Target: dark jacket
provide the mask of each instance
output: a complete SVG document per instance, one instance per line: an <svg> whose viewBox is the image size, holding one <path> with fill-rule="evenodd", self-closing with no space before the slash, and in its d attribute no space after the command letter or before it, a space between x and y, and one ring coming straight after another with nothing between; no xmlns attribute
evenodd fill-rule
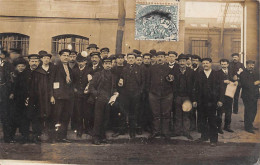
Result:
<svg viewBox="0 0 260 165"><path fill-rule="evenodd" d="M180 77L182 74L180 70L181 69L176 70L174 75L174 79L173 86L174 96L179 96L181 95L180 91L181 89L181 85L184 85L186 93L187 93L187 96L192 100L190 101L194 101L194 81L193 83L194 77L194 71L192 69L188 68L186 68L186 70L183 76L185 77L185 84L181 84Z"/></svg>
<svg viewBox="0 0 260 165"><path fill-rule="evenodd" d="M216 105L218 101L221 101L223 103L224 96L224 92L223 83L219 78L217 71L212 70L209 76L209 78L207 78L205 73L204 72L204 71L199 72L198 77L196 80L194 88L195 95L195 100L200 104L205 104L210 105L208 104Z"/></svg>
<svg viewBox="0 0 260 165"><path fill-rule="evenodd" d="M169 74L172 74L171 70L168 66L167 64L159 65L160 64L155 64L150 67L150 70L147 83L148 83L147 86L149 90L149 92L159 96L166 96L173 92L173 84L172 82L168 82L166 78Z"/></svg>
<svg viewBox="0 0 260 165"><path fill-rule="evenodd" d="M227 84L223 82L225 81L223 80L228 80L234 82L233 79L232 74L230 70L228 70L228 74L226 75L223 71L222 69L221 69L217 71L219 77L224 86L223 87L225 91L227 86Z"/></svg>
<svg viewBox="0 0 260 165"><path fill-rule="evenodd" d="M7 61L4 61L3 64L3 66L0 66L0 102L5 101L7 101L11 92L12 92L12 85L13 83L12 78L13 68L12 64Z"/></svg>
<svg viewBox="0 0 260 165"><path fill-rule="evenodd" d="M243 99L256 100L258 99L259 95L259 86L254 85L254 82L258 80L259 80L257 75L256 72L254 72L250 73L246 68L241 74L240 76L240 80L242 88L242 92L241 96Z"/></svg>
<svg viewBox="0 0 260 165"><path fill-rule="evenodd" d="M112 73L111 70L102 70L102 71L95 73L95 74L90 82L89 88L89 92L94 96L96 100L104 102L108 102L113 93L117 91L116 86L116 78L115 74Z"/></svg>
<svg viewBox="0 0 260 165"><path fill-rule="evenodd" d="M144 85L145 79L144 74L142 70L141 66L139 66L135 64L133 64L132 68L134 76L130 76L130 67L131 67L128 63L123 69L123 70L120 77L121 78L123 79L123 85L122 89L124 92L123 91L124 95L126 91L129 91L133 89L128 89L128 87L127 87L130 80L131 79L136 81L136 83L134 87L136 90L135 92L139 94L141 94L142 93L144 89Z"/></svg>
<svg viewBox="0 0 260 165"><path fill-rule="evenodd" d="M238 71L241 67L244 71L245 69L244 65L240 62L235 63L235 61L234 63L233 61L229 63L229 67L228 68L233 78L234 75L238 75L237 74Z"/></svg>
<svg viewBox="0 0 260 165"><path fill-rule="evenodd" d="M51 90L51 84L50 79L51 81L51 75L53 71L54 67L54 66L51 62L49 65L49 69L46 71L40 66L35 70L32 76L32 83L30 91L29 98L30 104L34 104L35 105L40 109L41 113L41 117L49 117L51 110L50 104Z"/></svg>
<svg viewBox="0 0 260 165"><path fill-rule="evenodd" d="M88 74L90 74L91 70L86 65L85 67L82 71L78 68L80 67L74 67L72 71L73 72L74 88L75 90L76 88L75 96L80 97L82 97L84 95L84 91L89 82L88 79Z"/></svg>
<svg viewBox="0 0 260 165"><path fill-rule="evenodd" d="M53 95L55 99L70 99L74 97L73 86L73 75L72 71L68 65L68 69L70 74L70 78L72 82L69 84L67 84L66 79L66 73L65 71L62 63L58 63L57 65L54 65L53 73L51 74L51 78L50 83L51 81L51 87L50 92L52 97ZM59 84L59 88L58 89L54 89L54 83L58 83Z"/></svg>

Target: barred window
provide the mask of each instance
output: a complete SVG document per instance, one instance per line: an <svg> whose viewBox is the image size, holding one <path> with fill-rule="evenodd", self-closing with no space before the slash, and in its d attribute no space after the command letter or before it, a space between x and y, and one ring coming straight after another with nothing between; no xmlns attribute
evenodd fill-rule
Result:
<svg viewBox="0 0 260 165"><path fill-rule="evenodd" d="M232 53L240 53L241 51L241 43L240 39L233 39L232 42Z"/></svg>
<svg viewBox="0 0 260 165"><path fill-rule="evenodd" d="M72 50L74 50L78 52L82 52L82 51L86 50L86 49L89 44L89 38L82 36L70 34L64 34L66 35L61 35L53 37L52 38L52 53L54 54L58 54L59 51L63 49L67 49L68 47L68 45L70 45L72 46Z"/></svg>
<svg viewBox="0 0 260 165"><path fill-rule="evenodd" d="M12 48L18 48L22 50L21 53L23 56L28 55L29 47L29 41L30 37L26 35L18 33L0 33L0 43L2 47L4 50L9 51L11 47Z"/></svg>
<svg viewBox="0 0 260 165"><path fill-rule="evenodd" d="M208 57L208 41L206 40L199 40L195 39L190 42L192 42L191 44L192 50L192 54L196 54L203 58L206 57Z"/></svg>

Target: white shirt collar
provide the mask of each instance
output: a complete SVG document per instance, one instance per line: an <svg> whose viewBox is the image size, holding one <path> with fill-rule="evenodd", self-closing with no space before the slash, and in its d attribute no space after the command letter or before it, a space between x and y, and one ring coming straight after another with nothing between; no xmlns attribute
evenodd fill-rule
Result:
<svg viewBox="0 0 260 165"><path fill-rule="evenodd" d="M207 71L205 69L204 72L207 78L209 78L210 75L212 71L212 69L211 69Z"/></svg>
<svg viewBox="0 0 260 165"><path fill-rule="evenodd" d="M47 72L49 68L49 65L45 66L46 65L42 65L42 68Z"/></svg>

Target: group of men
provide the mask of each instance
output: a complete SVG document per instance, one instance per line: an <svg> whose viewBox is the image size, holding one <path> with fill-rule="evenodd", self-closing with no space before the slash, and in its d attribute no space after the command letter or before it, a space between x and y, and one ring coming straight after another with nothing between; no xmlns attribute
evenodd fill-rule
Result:
<svg viewBox="0 0 260 165"><path fill-rule="evenodd" d="M90 44L85 52L78 53L72 50L66 49L59 51L59 61L53 64L52 55L43 50L36 54L30 54L27 61L20 54L20 50L12 49L9 53L1 49L0 64L0 86L1 94L0 101L1 117L5 142L10 143L15 142L15 136L18 127L22 136L21 143L32 141L37 143L41 142L42 131L47 129L49 142L70 142L67 138L67 130L70 123L78 138L81 138L83 133L91 135L95 145L107 142L106 131L112 128L114 137L128 132L131 140L144 131L150 132L149 140L160 136L168 139L172 136L185 136L192 141L191 131L198 130L201 134L199 141L206 141L210 139L210 145L216 146L218 139L218 133L223 134L222 127L222 114L225 113L224 130L232 133L231 122L232 108L235 115L238 111L238 97L242 86L242 97L245 107L245 131L252 133L257 129L253 125L257 110L257 102L260 82L254 71L255 61L248 60L246 69L239 61L239 53L232 54L233 60L220 59L221 70L215 71L212 67L212 58L201 58L197 55L178 54L174 51L166 52L153 50L143 54L139 50L135 50L131 53L123 54L109 55L109 48L102 48L99 52L96 44ZM236 92L233 98L226 94L226 87L232 85L236 86Z"/></svg>

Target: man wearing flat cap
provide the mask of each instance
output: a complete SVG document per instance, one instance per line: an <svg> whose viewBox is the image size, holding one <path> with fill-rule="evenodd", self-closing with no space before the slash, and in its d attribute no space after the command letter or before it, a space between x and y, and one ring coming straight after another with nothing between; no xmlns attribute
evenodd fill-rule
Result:
<svg viewBox="0 0 260 165"><path fill-rule="evenodd" d="M144 76L141 67L135 64L136 56L137 55L133 53L129 53L128 55L127 53L127 65L124 67L120 77L120 79L118 83L118 86L122 88L121 90L123 102L124 102L124 109L126 112L128 117L129 129L129 135L131 139L135 138L136 134L137 122L137 117L140 104L141 95L143 91L144 87Z"/></svg>
<svg viewBox="0 0 260 165"><path fill-rule="evenodd" d="M51 102L54 106L53 111L53 118L54 122L53 127L55 127L55 140L59 141L60 142L70 142L67 138L67 132L69 121L73 106L74 93L73 88L73 77L71 68L68 66L69 60L70 50L66 49L64 49L59 52L60 58L60 63L56 65L53 71L53 74L51 74L51 81L50 79L51 85L50 93L51 95Z"/></svg>
<svg viewBox="0 0 260 165"><path fill-rule="evenodd" d="M168 138L169 138L170 132L170 126L169 128L170 123L172 107L173 99L173 76L171 72L171 70L165 62L165 52L161 51L157 52L157 64L151 66L148 78L147 85L149 92L149 101L152 112L153 118L153 127L152 132L150 136L150 140L158 136L162 136Z"/></svg>
<svg viewBox="0 0 260 165"><path fill-rule="evenodd" d="M93 52L94 52L98 51L96 50L100 48L95 44L89 44L89 46L87 48L89 54Z"/></svg>
<svg viewBox="0 0 260 165"><path fill-rule="evenodd" d="M221 108L223 104L224 93L223 84L219 79L218 75L216 71L212 70L212 59L210 58L204 58L203 57L202 62L203 71L199 72L199 73L194 86L195 98L196 101L193 102L193 107L195 107L200 106L201 111L202 119L201 138L197 140L200 141L206 141L210 138L210 145L212 146L216 146L218 141L218 130L216 122L216 110Z"/></svg>
<svg viewBox="0 0 260 165"><path fill-rule="evenodd" d="M230 56L232 56L232 60L229 64L229 69L232 74L233 80L238 81L238 84L235 94L233 101L233 112L234 114L238 114L238 101L241 89L240 82L240 73L245 69L243 64L240 62L239 61L239 55L238 53L234 53Z"/></svg>
<svg viewBox="0 0 260 165"><path fill-rule="evenodd" d="M78 67L77 65L76 58L78 54L78 52L74 50L71 50L70 59L69 63L69 67L72 69Z"/></svg>
<svg viewBox="0 0 260 165"><path fill-rule="evenodd" d="M95 97L95 108L94 127L93 144L99 145L101 143L107 143L106 132L107 127L109 119L110 111L111 107L115 102L118 95L118 93L116 87L116 79L115 75L111 72L112 65L112 61L111 58L107 57L102 60L104 69L101 71L94 74L93 79L90 83L89 88L90 93L94 95Z"/></svg>
<svg viewBox="0 0 260 165"><path fill-rule="evenodd" d="M51 108L50 97L51 85L50 78L51 80L51 75L53 72L54 66L51 62L51 59L52 55L47 53L48 52L41 51L38 53L42 55L40 55L41 64L37 69L36 68L32 77L32 84L30 92L30 96L29 101L30 99L30 104L32 104L36 106L39 112L37 115L41 117L39 117L41 122L39 128L38 128L40 133L38 134L41 134L43 129L46 129L48 133L49 139L50 141L52 138L52 133L50 132L51 124Z"/></svg>
<svg viewBox="0 0 260 165"><path fill-rule="evenodd" d="M9 51L10 55L11 56L9 56L11 60L12 61L17 58L21 56L21 54L22 50L18 48L10 48L10 53Z"/></svg>
<svg viewBox="0 0 260 165"><path fill-rule="evenodd" d="M85 101L87 100L87 96L85 90L88 84L89 84L88 75L90 74L91 70L90 68L86 66L87 62L87 58L82 56L80 52L76 58L77 63L77 67L73 68L72 73L73 71L74 89L75 100L74 103L74 110L73 112L75 120L75 128L77 131L77 137L81 138L83 133L83 121L87 122L88 117L86 111L86 105L87 105ZM85 124L85 126L87 126L86 122Z"/></svg>
<svg viewBox="0 0 260 165"><path fill-rule="evenodd" d="M157 63L157 62L156 59L157 61L156 56L157 56L156 51L157 50L153 49L151 51L150 49L151 59L151 65L153 65Z"/></svg>
<svg viewBox="0 0 260 165"><path fill-rule="evenodd" d="M175 105L175 117L174 130L176 135L179 136L186 136L188 139L193 140L192 136L190 134L190 118L191 112L192 107L190 107L190 111L184 111L183 106L184 103L185 105L185 102L189 102L191 106L191 104L194 100L194 93L193 88L194 84L193 79L194 81L193 75L194 77L193 71L192 69L187 67L186 65L188 57L184 54L180 54L177 60L178 60L179 68L175 71L174 76L174 80L173 85L174 83L173 91L174 89Z"/></svg>
<svg viewBox="0 0 260 165"><path fill-rule="evenodd" d="M109 48L105 47L103 48L101 48L100 51L101 55L101 59L105 58L103 57L108 57L110 51Z"/></svg>
<svg viewBox="0 0 260 165"><path fill-rule="evenodd" d="M259 129L253 126L253 125L257 112L257 102L259 97L259 93L260 81L258 76L255 70L255 61L251 60L248 60L246 63L246 69L241 73L240 78L242 88L242 92L241 96L244 104L245 109L244 110L244 123L245 131L249 132L250 133L254 133L254 130L258 130Z"/></svg>

